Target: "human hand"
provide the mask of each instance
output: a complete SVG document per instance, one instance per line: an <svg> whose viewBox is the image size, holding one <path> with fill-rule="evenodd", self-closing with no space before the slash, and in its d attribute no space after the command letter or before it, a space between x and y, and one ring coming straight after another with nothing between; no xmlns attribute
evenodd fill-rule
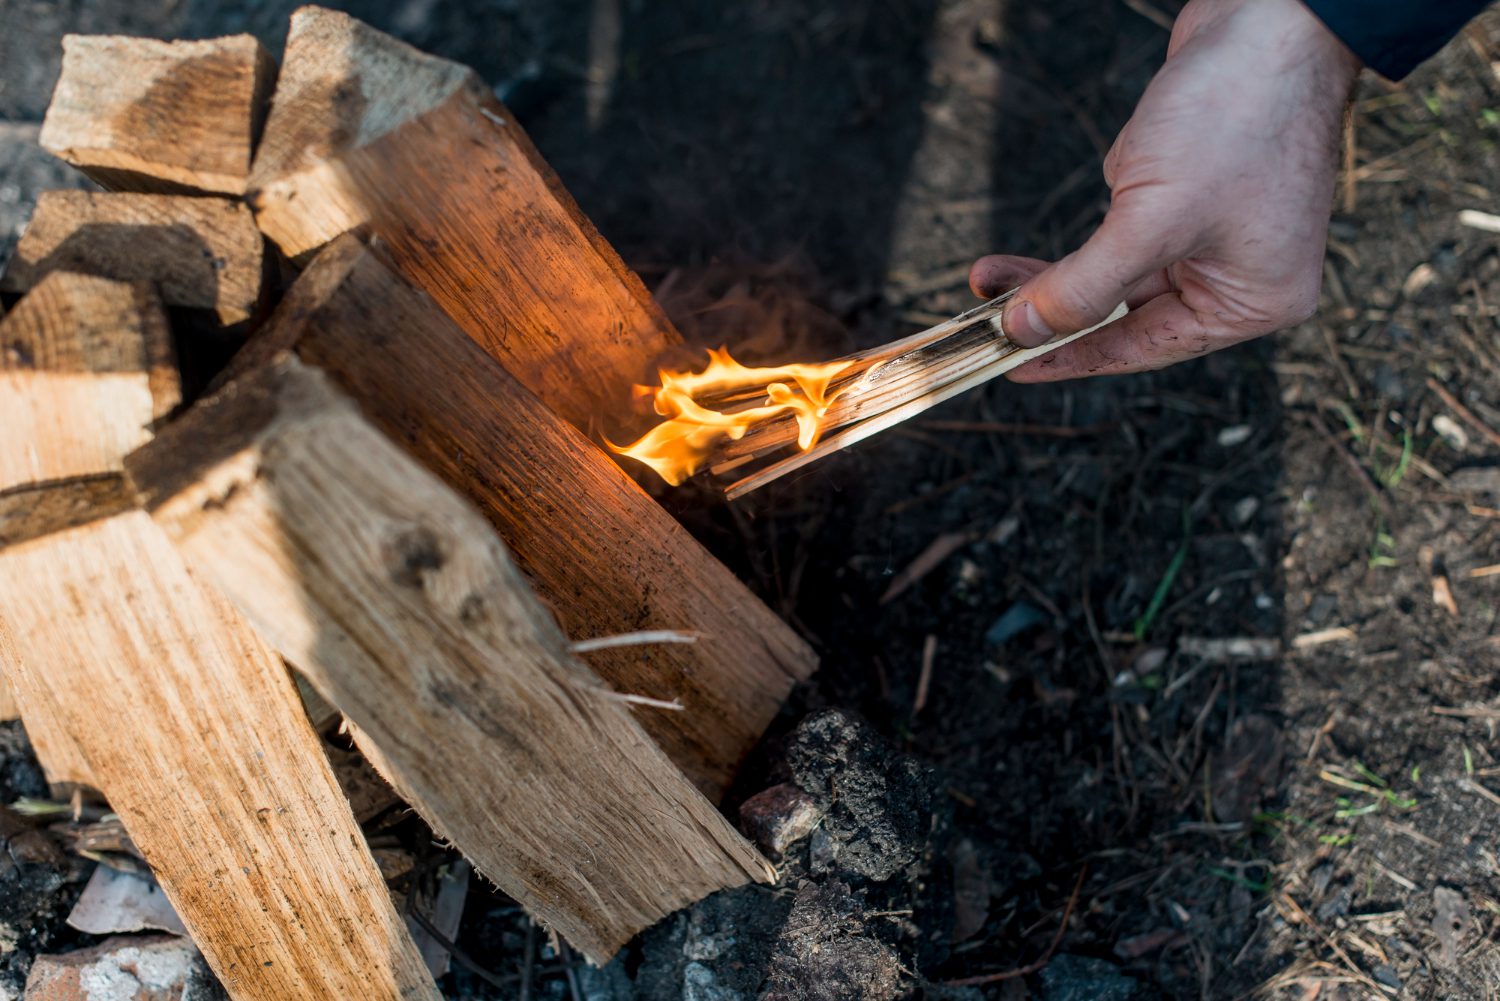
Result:
<svg viewBox="0 0 1500 1001"><path fill-rule="evenodd" d="M1336 173L1342 114L1360 64L1299 0L1190 0L1175 23L1166 59L1106 158L1103 173L1113 195L1105 221L1081 249L1054 264L1005 255L983 257L971 268L970 285L983 298L1026 282L1004 312L1004 326L1010 339L1028 348L1102 322L1122 300L1131 308L1121 319L1009 374L1014 381L1038 382L1157 369L1302 322L1316 310Z"/></svg>

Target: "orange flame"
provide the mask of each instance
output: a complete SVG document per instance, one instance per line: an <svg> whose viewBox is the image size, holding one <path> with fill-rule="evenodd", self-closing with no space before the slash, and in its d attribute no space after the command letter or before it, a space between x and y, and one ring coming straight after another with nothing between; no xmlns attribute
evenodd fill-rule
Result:
<svg viewBox="0 0 1500 1001"><path fill-rule="evenodd" d="M710 362L702 373L660 371L660 388L637 386L640 395L653 395L655 412L667 419L631 445L622 447L606 442L613 451L645 463L674 487L697 471L721 439L738 440L756 423L790 412L798 424L798 447L808 450L818 441L822 419L839 392L829 390L830 380L854 363L850 361L754 368L741 365L723 348L709 351ZM699 397L717 395L757 389L766 399L765 404L732 411L716 410L699 402Z"/></svg>

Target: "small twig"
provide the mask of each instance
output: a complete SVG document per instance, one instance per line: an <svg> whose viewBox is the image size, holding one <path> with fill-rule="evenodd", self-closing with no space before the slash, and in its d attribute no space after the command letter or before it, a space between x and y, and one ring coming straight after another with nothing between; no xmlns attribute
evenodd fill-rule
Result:
<svg viewBox="0 0 1500 1001"><path fill-rule="evenodd" d="M557 942L559 955L565 966L564 970L569 992L570 1001L582 1001L582 996L572 962L571 949L559 936Z"/></svg>
<svg viewBox="0 0 1500 1001"><path fill-rule="evenodd" d="M922 656L921 669L912 709L913 720L922 710L926 705L934 665L937 646L937 635L929 634L925 638Z"/></svg>
<svg viewBox="0 0 1500 1001"><path fill-rule="evenodd" d="M1390 518L1394 513L1393 505L1389 497L1378 485L1359 461L1327 427L1320 418L1311 416L1306 421L1328 444L1332 449L1349 467L1376 506L1385 517Z"/></svg>
<svg viewBox="0 0 1500 1001"><path fill-rule="evenodd" d="M621 647L660 644L693 644L699 641L701 634L695 631L662 629L623 633L572 642L569 649L574 653L584 653Z"/></svg>
<svg viewBox="0 0 1500 1001"><path fill-rule="evenodd" d="M1500 433L1483 421L1434 378L1430 377L1425 382L1458 417L1470 425L1493 445L1500 447Z"/></svg>
<svg viewBox="0 0 1500 1001"><path fill-rule="evenodd" d="M1460 779L1459 784L1460 788L1480 796L1495 805L1500 807L1500 795L1479 783L1469 779Z"/></svg>
<svg viewBox="0 0 1500 1001"><path fill-rule="evenodd" d="M1476 719L1500 719L1500 708L1486 707L1457 707L1433 706L1430 711L1436 715L1459 718Z"/></svg>
<svg viewBox="0 0 1500 1001"><path fill-rule="evenodd" d="M492 986L507 989L515 977L503 977L492 972L480 965L450 939L442 933L428 917L410 903L413 898L410 894L407 898L406 914L410 917L442 948L447 952L452 960Z"/></svg>
<svg viewBox="0 0 1500 1001"><path fill-rule="evenodd" d="M1065 907L1060 924L1047 949L1039 959L1026 966L998 973L977 976L942 982L942 986L957 987L980 986L1033 975L1047 966L1059 945L1067 929L1087 872L1087 865L1079 873Z"/></svg>
<svg viewBox="0 0 1500 1001"><path fill-rule="evenodd" d="M1283 891L1281 898L1290 908L1301 922L1318 935L1333 953L1338 957L1350 974L1362 984L1379 994L1381 989L1379 985L1364 972L1326 931L1312 919L1290 894Z"/></svg>
<svg viewBox="0 0 1500 1001"><path fill-rule="evenodd" d="M524 954L521 975L520 989L518 1001L531 1001L535 962L536 942L536 933L537 927L535 921L528 917L524 946Z"/></svg>
<svg viewBox="0 0 1500 1001"><path fill-rule="evenodd" d="M1173 30L1174 20L1170 15L1144 0L1122 0L1125 6L1170 34Z"/></svg>
<svg viewBox="0 0 1500 1001"><path fill-rule="evenodd" d="M1015 423L988 421L934 420L921 423L921 427L930 430L966 433L987 433L1007 435L1028 435L1071 439L1107 433L1115 429L1115 425L1101 424L1074 427L1026 423Z"/></svg>

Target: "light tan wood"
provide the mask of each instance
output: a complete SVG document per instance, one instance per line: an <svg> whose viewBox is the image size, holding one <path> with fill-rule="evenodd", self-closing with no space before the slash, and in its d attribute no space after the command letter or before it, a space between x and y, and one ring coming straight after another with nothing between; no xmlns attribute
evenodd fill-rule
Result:
<svg viewBox="0 0 1500 1001"><path fill-rule="evenodd" d="M224 599L195 581L156 525L132 504L123 477L124 451L148 439L147 425L170 409L177 397L164 315L150 287L57 271L42 280L0 324L0 671L16 696L24 723L52 782L92 785L108 798L214 970L237 1001L364 998L437 1000L438 994L394 908L282 663Z"/></svg>
<svg viewBox="0 0 1500 1001"><path fill-rule="evenodd" d="M626 705L568 651L567 641L525 583L499 539L475 509L377 431L323 375L285 354L202 401L126 464L155 518L194 565L211 577L278 649L354 724L363 749L403 797L496 884L598 963L640 930L710 892L770 876L767 865L652 743Z"/></svg>
<svg viewBox="0 0 1500 1001"><path fill-rule="evenodd" d="M166 319L154 292L148 286L61 272L46 277L0 321L0 492L22 485L116 471L124 455L149 439L148 427L180 402Z"/></svg>
<svg viewBox="0 0 1500 1001"><path fill-rule="evenodd" d="M10 639L5 618L0 614L0 681L9 691L16 718L21 719L33 752L41 766L52 794L59 799L66 799L76 791L97 789L97 784L92 768L84 754L67 731L62 718L52 713L45 703L29 702L23 706L21 681L19 677L20 655ZM0 564L0 572L6 572Z"/></svg>
<svg viewBox="0 0 1500 1001"><path fill-rule="evenodd" d="M0 658L0 722L6 722L19 719L20 711L10 687L3 674L3 658Z"/></svg>
<svg viewBox="0 0 1500 1001"><path fill-rule="evenodd" d="M40 134L40 145L111 190L243 194L275 69L272 58L250 34L198 41L165 41L119 36L67 35L63 40L63 67Z"/></svg>
<svg viewBox="0 0 1500 1001"><path fill-rule="evenodd" d="M58 271L44 279L0 320L0 545L41 535L59 525L74 524L123 507L119 473L124 455L149 439L148 425L166 415L180 400L165 315L151 287ZM11 707L3 715L22 714L33 748L51 784L61 793L73 785L92 785L91 770L65 729L40 707L26 706L19 692L12 692ZM0 675L10 676L16 666L0 644ZM72 487L36 493L32 485L69 480Z"/></svg>
<svg viewBox="0 0 1500 1001"><path fill-rule="evenodd" d="M327 248L292 287L277 313L236 359L239 369L260 365L280 351L291 351L335 380L357 400L369 419L443 480L479 506L572 639L583 640L649 629L685 629L701 634L697 643L599 649L585 658L616 690L684 705L682 712L643 711L639 719L658 744L712 799L718 799L797 681L809 676L817 661L809 647L590 442L543 407L428 300L395 275L379 256L350 235Z"/></svg>
<svg viewBox="0 0 1500 1001"><path fill-rule="evenodd" d="M603 426L629 406L631 384L648 378L659 355L681 340L644 288L578 208L508 111L471 70L417 51L342 13L306 6L294 13L282 71L252 174L250 199L263 230L290 256L301 259L351 227L366 225L387 244L399 271L434 298L468 334L552 409L586 431Z"/></svg>
<svg viewBox="0 0 1500 1001"><path fill-rule="evenodd" d="M215 592L199 585L155 524L141 511L130 511L0 550L0 618L12 659L6 673L19 690L29 725L33 706L71 735L90 766L91 778L117 812L201 951L235 1001L441 998L390 898L281 661Z"/></svg>
<svg viewBox="0 0 1500 1001"><path fill-rule="evenodd" d="M53 271L73 271L126 281L154 282L167 305L210 311L225 327L249 320L262 300L265 274L264 245L251 213L243 203L217 198L76 191L52 191L41 194L34 214L0 280L0 291L25 292Z"/></svg>

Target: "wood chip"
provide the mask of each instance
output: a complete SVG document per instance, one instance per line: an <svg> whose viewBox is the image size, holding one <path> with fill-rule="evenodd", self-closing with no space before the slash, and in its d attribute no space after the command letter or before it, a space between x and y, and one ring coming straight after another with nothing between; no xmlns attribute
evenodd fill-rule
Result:
<svg viewBox="0 0 1500 1001"><path fill-rule="evenodd" d="M1357 636L1353 629L1341 626L1329 628L1299 635L1292 641L1293 648L1299 650L1304 650L1335 642L1351 642L1357 640Z"/></svg>
<svg viewBox="0 0 1500 1001"><path fill-rule="evenodd" d="M1448 578L1442 574L1436 574L1431 578L1433 601L1452 617L1456 618L1461 615Z"/></svg>
<svg viewBox="0 0 1500 1001"><path fill-rule="evenodd" d="M1281 645L1278 639L1257 637L1203 638L1187 636L1178 641L1178 653L1211 662L1273 660L1281 655Z"/></svg>
<svg viewBox="0 0 1500 1001"><path fill-rule="evenodd" d="M1500 233L1500 216L1476 210L1463 210L1457 215L1460 225L1490 233Z"/></svg>

